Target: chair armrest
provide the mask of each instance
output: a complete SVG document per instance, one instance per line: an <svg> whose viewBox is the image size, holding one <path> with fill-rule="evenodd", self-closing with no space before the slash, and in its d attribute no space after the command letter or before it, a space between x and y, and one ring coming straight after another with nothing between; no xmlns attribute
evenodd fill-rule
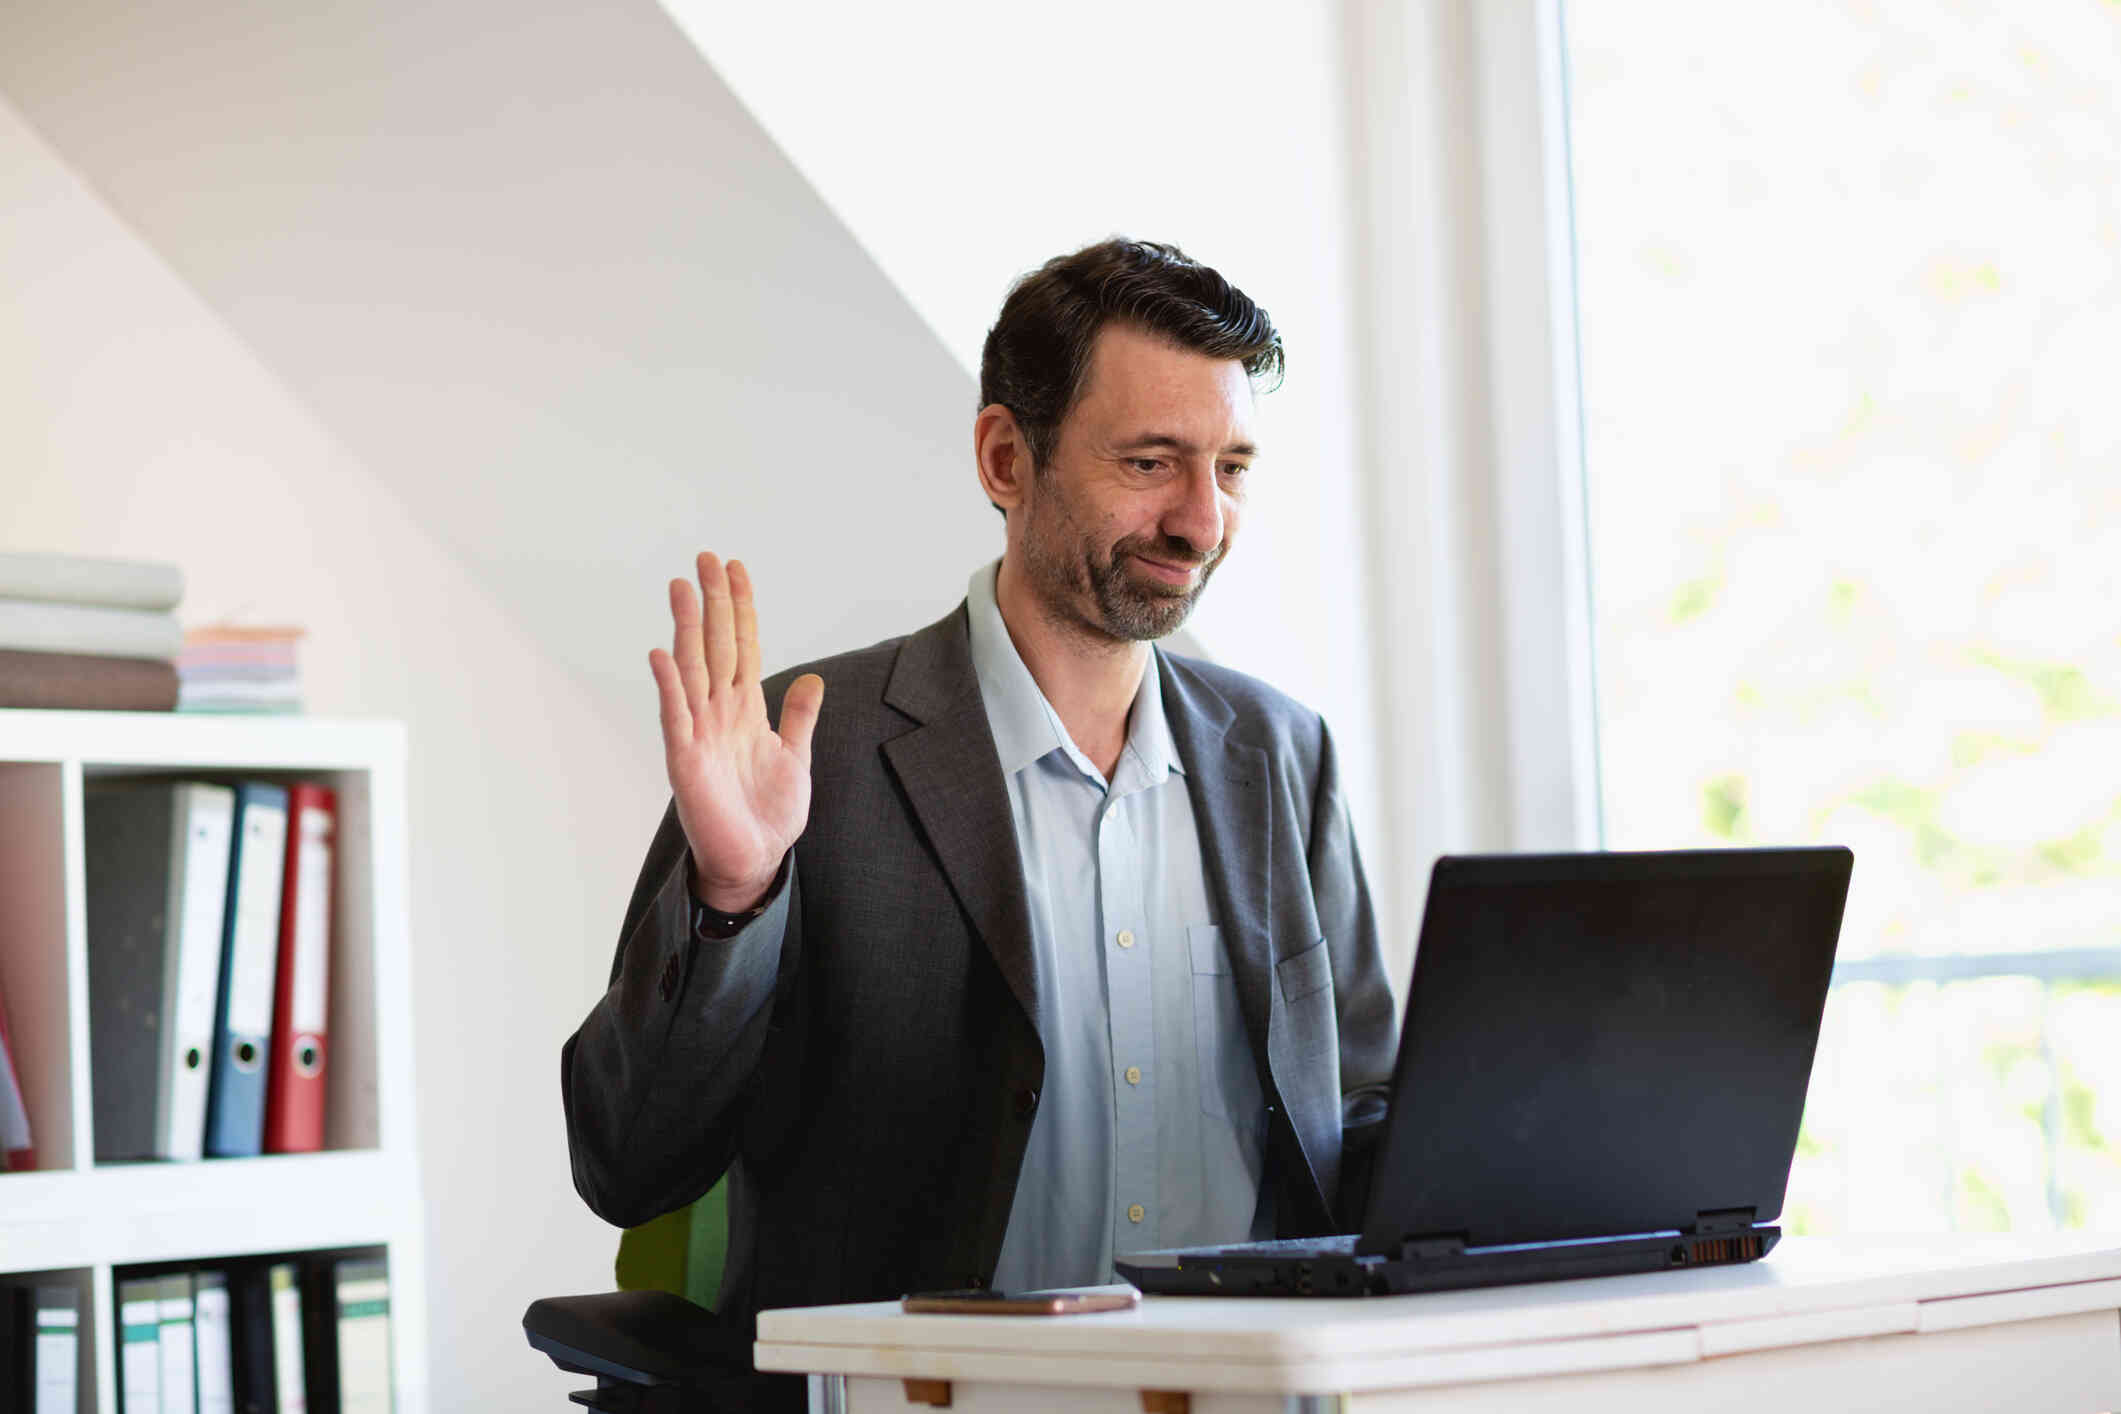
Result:
<svg viewBox="0 0 2121 1414"><path fill-rule="evenodd" d="M530 1345L550 1357L561 1369L614 1381L646 1386L709 1384L751 1371L750 1341L745 1334L722 1325L713 1313L670 1293L654 1289L538 1299L527 1308L522 1321Z"/></svg>

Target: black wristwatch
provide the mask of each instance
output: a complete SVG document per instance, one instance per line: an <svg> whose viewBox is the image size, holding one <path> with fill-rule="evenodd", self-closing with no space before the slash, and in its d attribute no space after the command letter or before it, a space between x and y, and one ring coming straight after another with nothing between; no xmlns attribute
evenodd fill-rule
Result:
<svg viewBox="0 0 2121 1414"><path fill-rule="evenodd" d="M780 890L788 867L785 856L782 865L760 902L748 910L732 913L717 910L701 901L693 887L696 881L691 862L687 860L687 889L692 908L692 928L695 936L716 941L723 941L734 937L758 918L770 907Z"/></svg>

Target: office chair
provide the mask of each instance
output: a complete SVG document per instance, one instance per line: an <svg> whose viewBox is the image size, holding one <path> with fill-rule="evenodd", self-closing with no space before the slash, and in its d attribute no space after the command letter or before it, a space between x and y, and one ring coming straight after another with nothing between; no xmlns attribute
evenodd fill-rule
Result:
<svg viewBox="0 0 2121 1414"><path fill-rule="evenodd" d="M597 1388L570 1393L570 1400L605 1414L698 1414L751 1408L760 1380L750 1372L750 1339L723 1326L713 1314L727 1249L726 1180L687 1207L623 1232L614 1268L620 1290L596 1295L542 1298L528 1307L522 1319L528 1342L568 1372L595 1376Z"/></svg>

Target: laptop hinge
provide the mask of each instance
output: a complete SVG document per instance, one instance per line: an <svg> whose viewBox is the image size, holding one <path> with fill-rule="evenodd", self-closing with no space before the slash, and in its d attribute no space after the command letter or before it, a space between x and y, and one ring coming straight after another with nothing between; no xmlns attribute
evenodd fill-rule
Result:
<svg viewBox="0 0 2121 1414"><path fill-rule="evenodd" d="M1409 1235L1403 1237L1399 1245L1398 1260L1412 1260L1450 1258L1463 1255L1467 1245L1467 1233Z"/></svg>
<svg viewBox="0 0 2121 1414"><path fill-rule="evenodd" d="M1757 1208L1751 1206L1699 1211L1692 1224L1682 1230L1691 1235L1707 1235L1749 1230L1755 1225Z"/></svg>

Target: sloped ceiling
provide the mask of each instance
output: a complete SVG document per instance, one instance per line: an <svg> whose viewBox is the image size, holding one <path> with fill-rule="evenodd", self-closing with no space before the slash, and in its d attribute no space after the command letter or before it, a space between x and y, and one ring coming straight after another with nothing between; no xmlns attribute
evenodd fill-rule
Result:
<svg viewBox="0 0 2121 1414"><path fill-rule="evenodd" d="M156 249L357 458L520 614L540 643L615 709L653 718L645 652L667 629L661 584L703 546L746 555L761 583L768 661L782 664L908 629L955 603L974 547L999 548L999 520L978 497L966 455L973 382L653 0L597 4L382 0L355 6L13 0L0 9L0 88L109 205Z"/></svg>
<svg viewBox="0 0 2121 1414"><path fill-rule="evenodd" d="M663 0L664 7L969 370L1009 281L1048 257L1116 233L1176 243L1224 271L1272 310L1308 373L1341 335L1331 325L1345 280L1332 247L1343 210L1343 38L1338 5L1263 0L1072 0L1064 7L971 0L914 0L913 4L739 5L722 0Z"/></svg>

